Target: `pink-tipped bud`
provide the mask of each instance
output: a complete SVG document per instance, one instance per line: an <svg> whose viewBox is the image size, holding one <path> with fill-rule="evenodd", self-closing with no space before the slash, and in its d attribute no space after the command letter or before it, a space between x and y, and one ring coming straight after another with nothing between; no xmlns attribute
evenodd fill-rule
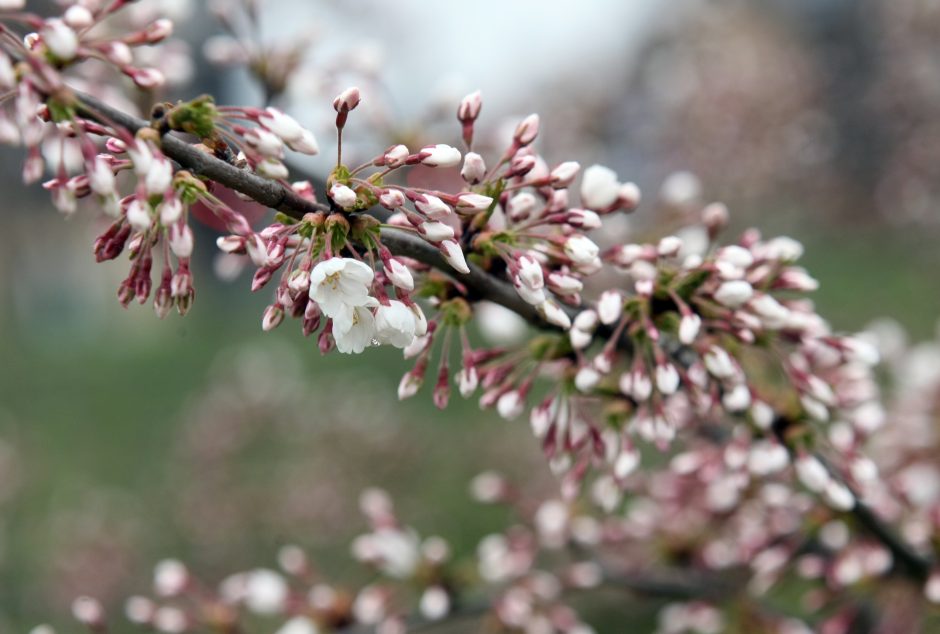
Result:
<svg viewBox="0 0 940 634"><path fill-rule="evenodd" d="M334 110L339 113L348 113L357 107L360 102L360 90L356 87L351 87L342 91L333 101Z"/></svg>
<svg viewBox="0 0 940 634"><path fill-rule="evenodd" d="M623 296L617 290L607 290L602 293L598 301L597 313L601 322L606 325L610 325L616 323L620 318L623 313L624 303Z"/></svg>
<svg viewBox="0 0 940 634"><path fill-rule="evenodd" d="M536 167L537 163L536 157L526 154L521 155L517 154L510 162L510 166L506 173L506 178L520 178L526 175Z"/></svg>
<svg viewBox="0 0 940 634"><path fill-rule="evenodd" d="M452 240L455 236L454 229L450 226L440 222L434 221L424 222L419 226L419 230L429 242L440 242L446 240Z"/></svg>
<svg viewBox="0 0 940 634"><path fill-rule="evenodd" d="M152 224L153 220L148 203L140 198L133 198L126 209L126 217L128 222L134 230L140 232L148 230Z"/></svg>
<svg viewBox="0 0 940 634"><path fill-rule="evenodd" d="M538 135L540 119L538 114L531 114L518 124L513 135L513 143L519 147L524 147L532 143Z"/></svg>
<svg viewBox="0 0 940 634"><path fill-rule="evenodd" d="M147 90L158 88L165 84L165 76L159 70L152 68L141 68L125 67L124 71L134 82L139 88Z"/></svg>
<svg viewBox="0 0 940 634"><path fill-rule="evenodd" d="M63 15L63 19L72 29L79 30L84 29L90 26L94 23L94 16L88 8L77 4L69 7Z"/></svg>
<svg viewBox="0 0 940 634"><path fill-rule="evenodd" d="M405 145L400 144L388 147L381 159L374 164L391 168L396 168L405 165L409 155L409 150Z"/></svg>
<svg viewBox="0 0 940 634"><path fill-rule="evenodd" d="M580 171L580 164L573 161L569 161L560 164L552 170L549 176L551 185L556 188L563 188L569 186Z"/></svg>
<svg viewBox="0 0 940 634"><path fill-rule="evenodd" d="M479 376L475 366L461 368L457 375L458 388L461 395L465 398L469 398L476 390L479 384Z"/></svg>
<svg viewBox="0 0 940 634"><path fill-rule="evenodd" d="M441 244L440 250L446 261L457 271L464 274L468 274L470 270L468 266L463 252L458 243L452 240L444 240Z"/></svg>
<svg viewBox="0 0 940 634"><path fill-rule="evenodd" d="M330 187L329 196L336 205L346 210L353 209L358 203L358 198L355 192L347 186L337 183Z"/></svg>
<svg viewBox="0 0 940 634"><path fill-rule="evenodd" d="M79 44L79 38L73 29L61 19L57 18L47 19L40 31L41 39L55 58L62 61L70 61L77 55Z"/></svg>
<svg viewBox="0 0 940 634"><path fill-rule="evenodd" d="M437 144L435 145L425 146L418 154L420 162L425 165L432 167L452 167L458 165L461 159L461 154L459 150L451 146L444 144Z"/></svg>
<svg viewBox="0 0 940 634"><path fill-rule="evenodd" d="M631 182L623 183L619 188L617 202L618 207L626 211L632 211L638 206L641 200L641 191L635 183Z"/></svg>
<svg viewBox="0 0 940 634"><path fill-rule="evenodd" d="M385 273L393 285L404 290L409 291L414 290L414 279L409 269L398 259L390 256L384 263L385 267Z"/></svg>
<svg viewBox="0 0 940 634"><path fill-rule="evenodd" d="M428 217L434 220L440 220L451 216L454 213L450 206L445 203L439 198L430 194L424 194L412 198L416 209L424 214Z"/></svg>
<svg viewBox="0 0 940 634"><path fill-rule="evenodd" d="M405 204L406 200L404 195L400 190L388 189L383 192L379 197L379 201L382 206L388 209L393 210L401 208Z"/></svg>
<svg viewBox="0 0 940 634"><path fill-rule="evenodd" d="M483 157L475 152L468 152L464 157L464 163L461 171L461 175L465 182L471 185L479 184L485 176L486 172L486 166Z"/></svg>
<svg viewBox="0 0 940 634"><path fill-rule="evenodd" d="M714 239L729 222L730 216L727 206L719 202L708 204L701 212L702 222L706 227L711 238Z"/></svg>
<svg viewBox="0 0 940 634"><path fill-rule="evenodd" d="M272 107L270 107L258 115L258 122L268 130L278 136L286 143L288 143L301 140L304 134L304 128L294 119L288 115Z"/></svg>
<svg viewBox="0 0 940 634"><path fill-rule="evenodd" d="M151 44L155 44L160 42L171 36L173 32L173 24L171 20L163 18L156 20L147 27L143 34L147 43Z"/></svg>
<svg viewBox="0 0 940 634"><path fill-rule="evenodd" d="M264 312L262 322L262 329L265 331L270 331L277 327L283 320L284 316L284 309L278 305L272 304L267 307Z"/></svg>
<svg viewBox="0 0 940 634"><path fill-rule="evenodd" d="M701 319L696 313L690 313L681 317L678 334L680 342L685 345L690 345L698 336L701 326Z"/></svg>
<svg viewBox="0 0 940 634"><path fill-rule="evenodd" d="M455 207L458 212L472 214L488 210L493 203L493 198L479 194L471 193L461 193L458 197Z"/></svg>
<svg viewBox="0 0 940 634"><path fill-rule="evenodd" d="M510 198L506 206L506 211L511 221L518 222L523 221L529 217L535 209L537 205L537 200L535 196L528 192L522 192Z"/></svg>
<svg viewBox="0 0 940 634"><path fill-rule="evenodd" d="M449 401L450 393L449 370L445 363L440 368L437 381L433 393L433 402L438 409L445 409Z"/></svg>
<svg viewBox="0 0 940 634"><path fill-rule="evenodd" d="M580 229L589 230L595 229L601 227L601 220L599 215L595 211L573 208L569 210L565 219L566 223L573 227Z"/></svg>
<svg viewBox="0 0 940 634"><path fill-rule="evenodd" d="M169 246L174 255L179 258L188 258L192 255L194 244L193 232L187 224L181 221L173 224L169 227Z"/></svg>
<svg viewBox="0 0 940 634"><path fill-rule="evenodd" d="M482 96L479 90L465 96L458 107L457 117L460 122L465 124L474 122L478 117L481 111L482 105Z"/></svg>

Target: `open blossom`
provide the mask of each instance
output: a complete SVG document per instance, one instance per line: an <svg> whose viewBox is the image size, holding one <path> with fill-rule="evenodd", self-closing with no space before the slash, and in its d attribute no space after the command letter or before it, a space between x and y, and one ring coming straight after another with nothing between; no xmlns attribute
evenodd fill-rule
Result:
<svg viewBox="0 0 940 634"><path fill-rule="evenodd" d="M333 328L332 332L338 351L346 354L353 353L358 354L371 345L376 333L375 317L371 308L379 304L374 298L368 297L359 305L344 305L333 317Z"/></svg>
<svg viewBox="0 0 940 634"><path fill-rule="evenodd" d="M374 272L368 265L356 259L335 257L320 262L311 270L309 297L316 302L328 317L337 317L349 307L362 306L370 302L369 290L374 278Z"/></svg>
<svg viewBox="0 0 940 634"><path fill-rule="evenodd" d="M410 308L400 301L392 300L386 305L380 305L377 309L375 315L375 337L381 344L389 344L402 349L407 347L415 340L416 322L415 315Z"/></svg>

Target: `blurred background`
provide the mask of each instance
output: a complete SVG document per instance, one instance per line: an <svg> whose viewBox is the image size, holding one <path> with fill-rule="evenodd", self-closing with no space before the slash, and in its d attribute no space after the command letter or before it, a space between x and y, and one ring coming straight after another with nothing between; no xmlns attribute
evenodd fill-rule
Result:
<svg viewBox="0 0 940 634"><path fill-rule="evenodd" d="M322 357L292 322L264 336L258 327L268 295L250 296L245 274L225 283L213 280L219 267L207 229L196 253L197 301L189 316L158 321L149 306L120 309L114 294L125 264L95 265L90 244L102 227L89 208L63 221L40 189L21 186L17 152L3 153L4 226L0 246L0 632L24 632L39 622L67 623L67 606L77 593L96 596L112 607L130 593L148 590L152 563L163 557L182 557L210 581L244 567L273 566L277 546L294 542L312 550L332 577L354 579L361 574L347 557L349 540L361 527L355 499L362 488L377 483L394 493L402 517L425 533L446 535L458 552L471 552L480 537L501 524L500 512L470 503L466 483L477 471L494 468L520 477L532 491L553 491L554 483L524 422L507 423L459 398L441 415L425 395L397 404L395 388L407 365L392 350L370 350L364 358ZM940 306L936 272L940 267L940 4L938 0L734 0L612 3L605 0L448 3L364 0L265 1L260 36L269 43L299 43L299 79L274 100L317 132L324 155L301 167L317 172L330 164L332 99L338 90L355 83L363 89L363 103L350 120L350 151L367 158L393 141L458 143L455 105L467 91L484 91L482 131L503 141L518 118L536 110L543 116L540 148L549 161L602 162L640 185L645 198L629 229L637 240L656 231L657 200L696 206L719 199L729 205L736 229L754 224L768 234L786 233L806 243L805 265L822 283L816 302L837 330L854 330L883 315L895 317L916 340L932 336ZM207 7L213 3L172 1L135 5L143 15L157 6L180 19L178 33L186 43L154 57L172 79L163 99L212 93L228 104L259 105L263 95L243 69L212 66L208 60L231 61L233 45ZM42 12L52 3L29 2Z"/></svg>

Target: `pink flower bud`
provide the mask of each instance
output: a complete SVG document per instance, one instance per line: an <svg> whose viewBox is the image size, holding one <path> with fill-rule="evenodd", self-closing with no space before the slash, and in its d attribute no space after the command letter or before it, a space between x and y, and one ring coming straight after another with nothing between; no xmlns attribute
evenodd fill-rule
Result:
<svg viewBox="0 0 940 634"><path fill-rule="evenodd" d="M152 68L141 68L125 67L124 71L134 82L140 88L147 90L157 88L163 86L165 82L165 77L159 70Z"/></svg>
<svg viewBox="0 0 940 634"><path fill-rule="evenodd" d="M486 173L486 168L484 160L481 155L475 152L468 152L464 157L464 163L461 171L461 175L465 182L471 185L475 185L481 182Z"/></svg>
<svg viewBox="0 0 940 634"><path fill-rule="evenodd" d="M308 130L304 129L299 139L291 140L287 142L288 147L297 152L308 155L317 155L319 152L319 146L312 132Z"/></svg>
<svg viewBox="0 0 940 634"><path fill-rule="evenodd" d="M583 284L581 280L571 275L555 271L549 274L547 282L553 291L561 295L569 295L578 293L583 290Z"/></svg>
<svg viewBox="0 0 940 634"><path fill-rule="evenodd" d="M514 132L513 137L514 144L520 147L524 147L532 143L538 135L540 120L538 114L531 114L522 121L518 125Z"/></svg>
<svg viewBox="0 0 940 634"><path fill-rule="evenodd" d="M257 117L260 124L286 142L300 141L304 134L304 128L294 119L288 115L272 107L269 107Z"/></svg>
<svg viewBox="0 0 940 634"><path fill-rule="evenodd" d="M510 166L506 173L506 178L520 178L528 174L536 167L537 163L536 157L526 154L517 154L510 162Z"/></svg>
<svg viewBox="0 0 940 634"><path fill-rule="evenodd" d="M115 193L115 176L109 160L105 156L97 155L86 168L86 172L89 180L89 185L92 191L101 196L107 196Z"/></svg>
<svg viewBox="0 0 940 634"><path fill-rule="evenodd" d="M53 56L62 61L69 61L73 59L77 53L79 45L79 39L75 31L70 28L66 22L58 18L49 18L40 30L40 35L43 41Z"/></svg>
<svg viewBox="0 0 940 634"><path fill-rule="evenodd" d="M620 194L620 185L616 173L611 169L601 165L593 165L585 170L581 181L580 194L582 205L590 209L599 210L605 210L613 206L617 201Z"/></svg>
<svg viewBox="0 0 940 634"><path fill-rule="evenodd" d="M414 370L412 370L405 374L400 381L398 388L398 397L400 401L414 396L420 388L423 382L423 374L416 374Z"/></svg>
<svg viewBox="0 0 940 634"><path fill-rule="evenodd" d="M465 398L469 398L476 390L479 384L479 376L475 366L461 368L457 375L458 387L461 395Z"/></svg>
<svg viewBox="0 0 940 634"><path fill-rule="evenodd" d="M431 221L429 222L424 222L419 226L419 230L423 233L427 240L431 242L439 242L453 239L455 235L454 229L448 225L440 222Z"/></svg>
<svg viewBox="0 0 940 634"><path fill-rule="evenodd" d="M446 261L457 271L464 274L468 274L470 270L467 264L461 247L454 240L444 240L441 244L440 250Z"/></svg>
<svg viewBox="0 0 940 634"><path fill-rule="evenodd" d="M587 237L580 234L575 234L567 239L564 245L564 250L567 256L574 262L580 264L587 264L592 262L598 257L599 249L597 245Z"/></svg>
<svg viewBox="0 0 940 634"><path fill-rule="evenodd" d="M655 371L656 384L659 392L664 395L670 395L675 393L678 389L680 382L680 376L675 366L669 363L664 363L656 366Z"/></svg>
<svg viewBox="0 0 940 634"><path fill-rule="evenodd" d="M266 158L258 163L255 169L256 173L262 177L274 180L283 180L289 177L289 173L287 167L279 160L272 158Z"/></svg>
<svg viewBox="0 0 940 634"><path fill-rule="evenodd" d="M601 220L599 215L593 211L589 210L573 208L569 210L565 220L570 225L575 228L589 230L601 227Z"/></svg>
<svg viewBox="0 0 940 634"><path fill-rule="evenodd" d="M173 32L173 22L167 18L162 18L156 20L147 27L143 34L145 41L149 44L155 44L160 42L171 36Z"/></svg>
<svg viewBox="0 0 940 634"><path fill-rule="evenodd" d="M511 390L502 394L499 398L496 405L499 415L506 420L512 420L521 415L525 408L525 401L519 390Z"/></svg>
<svg viewBox="0 0 940 634"><path fill-rule="evenodd" d="M458 165L461 159L461 155L460 151L453 147L445 144L434 145L426 146L419 152L420 162L425 165L432 167L452 167Z"/></svg>
<svg viewBox="0 0 940 634"><path fill-rule="evenodd" d="M347 210L354 208L358 203L358 198L356 194L352 189L345 185L334 183L330 189L329 193L329 197L340 207Z"/></svg>
<svg viewBox="0 0 940 634"><path fill-rule="evenodd" d="M681 318L678 335L679 334L679 341L685 345L690 345L697 337L701 327L701 319L697 314L689 313Z"/></svg>
<svg viewBox="0 0 940 634"><path fill-rule="evenodd" d="M265 331L269 331L274 329L283 321L284 315L284 311L280 306L272 304L265 309L262 322L262 329Z"/></svg>
<svg viewBox="0 0 940 634"><path fill-rule="evenodd" d="M142 199L134 198L129 204L125 212L128 222L134 230L140 232L148 230L152 224L153 220L148 203Z"/></svg>
<svg viewBox="0 0 940 634"><path fill-rule="evenodd" d="M603 292L598 300L597 313L601 322L606 325L611 325L619 320L623 312L624 301L622 296L617 290L609 290Z"/></svg>
<svg viewBox="0 0 940 634"><path fill-rule="evenodd" d="M479 90L464 97L458 107L457 113L457 117L460 122L465 124L474 122L479 116L482 106L482 96Z"/></svg>
<svg viewBox="0 0 940 634"><path fill-rule="evenodd" d="M409 150L405 145L399 144L398 145L390 146L385 152L381 160L378 164L383 165L389 168L395 168L400 167L405 164L409 155Z"/></svg>
<svg viewBox="0 0 940 634"><path fill-rule="evenodd" d="M553 187L560 188L568 187L580 171L580 164L573 161L569 161L560 164L552 170L549 177Z"/></svg>
<svg viewBox="0 0 940 634"><path fill-rule="evenodd" d="M702 222L708 230L710 236L713 238L728 224L730 216L727 206L722 203L711 203L704 208L701 213Z"/></svg>
<svg viewBox="0 0 940 634"><path fill-rule="evenodd" d="M262 127L246 130L242 135L247 145L266 157L279 158L283 157L284 153L284 144L281 138L272 132Z"/></svg>
<svg viewBox="0 0 940 634"><path fill-rule="evenodd" d="M291 189L298 195L306 200L316 201L314 186L307 180L293 182L291 185Z"/></svg>
<svg viewBox="0 0 940 634"><path fill-rule="evenodd" d="M386 275L395 287L410 291L414 289L414 282L413 277L409 269L397 258L391 257L384 262Z"/></svg>
<svg viewBox="0 0 940 634"><path fill-rule="evenodd" d="M192 254L194 243L193 233L189 226L185 223L180 221L173 224L169 227L169 245L172 252L179 258L189 258Z"/></svg>
<svg viewBox="0 0 940 634"><path fill-rule="evenodd" d="M113 41L102 45L103 52L106 58L112 63L119 67L126 67L133 63L133 55L131 49L126 43L118 41Z"/></svg>
<svg viewBox="0 0 940 634"><path fill-rule="evenodd" d="M733 280L722 283L714 294L714 299L718 302L726 306L733 308L740 306L749 300L752 297L754 290L748 282L741 280Z"/></svg>
<svg viewBox="0 0 940 634"><path fill-rule="evenodd" d="M360 90L356 87L350 87L341 92L333 101L333 107L338 112L348 113L357 107L360 102Z"/></svg>
<svg viewBox="0 0 940 634"><path fill-rule="evenodd" d="M447 365L445 364L440 367L437 382L433 391L432 399L435 405L438 409L445 409L449 401L450 393L449 371Z"/></svg>
<svg viewBox="0 0 940 634"><path fill-rule="evenodd" d="M618 191L617 204L618 207L627 211L632 211L638 206L641 200L641 192L638 186L632 182L621 184Z"/></svg>
<svg viewBox="0 0 940 634"><path fill-rule="evenodd" d="M152 161L145 177L145 188L148 194L153 195L162 195L169 189L173 175L172 165L169 160L161 156Z"/></svg>
<svg viewBox="0 0 940 634"><path fill-rule="evenodd" d="M571 325L571 320L567 313L555 302L551 300L547 300L537 307L538 310L546 321L564 330L570 329Z"/></svg>
<svg viewBox="0 0 940 634"><path fill-rule="evenodd" d="M439 198L430 194L424 194L424 195L413 198L414 204L417 209L428 217L435 220L440 220L448 217L453 214L453 210Z"/></svg>
<svg viewBox="0 0 940 634"><path fill-rule="evenodd" d="M400 190L393 189L387 189L379 197L379 201L382 206L388 209L393 210L401 208L406 202L405 197Z"/></svg>
<svg viewBox="0 0 940 634"><path fill-rule="evenodd" d="M458 195L457 203L455 207L458 212L467 213L476 213L488 210L493 203L493 198L479 194L471 193L463 193Z"/></svg>
<svg viewBox="0 0 940 634"><path fill-rule="evenodd" d="M515 222L519 222L528 218L535 209L537 205L537 200L534 195L528 192L524 192L516 195L509 199L507 206L507 213L510 219Z"/></svg>
<svg viewBox="0 0 940 634"><path fill-rule="evenodd" d="M87 8L80 5L72 5L67 9L63 15L63 19L72 29L81 30L91 26L94 22L93 14Z"/></svg>

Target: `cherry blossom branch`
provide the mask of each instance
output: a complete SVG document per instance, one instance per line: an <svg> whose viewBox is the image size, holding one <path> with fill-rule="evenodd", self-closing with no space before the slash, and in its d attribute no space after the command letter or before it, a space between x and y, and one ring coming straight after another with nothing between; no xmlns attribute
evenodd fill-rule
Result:
<svg viewBox="0 0 940 634"><path fill-rule="evenodd" d="M182 167L248 196L259 203L298 219L309 213L329 211L329 207L304 198L276 181L264 178L211 155L178 137L168 133L162 135L162 151ZM459 273L449 266L439 251L425 241L404 230L384 226L381 230L381 240L394 254L410 258L442 271L455 278L466 288L471 299L486 299L513 311L531 323L546 328L555 328L547 323L533 306L522 299L511 284L492 275L473 263L468 263L469 273ZM933 564L905 543L863 503L857 500L850 512L862 527L890 550L908 576L920 583L927 578ZM105 125L116 124L133 132L151 125L147 122L118 110L87 94L75 93L81 104L81 114ZM694 596L697 589L690 587L682 588L662 581L634 578L626 584L642 593ZM572 319L581 309L567 307L566 311ZM600 336L609 336L603 327L597 331ZM617 345L628 345L627 340L621 339ZM681 355L681 348L675 355Z"/></svg>
<svg viewBox="0 0 940 634"><path fill-rule="evenodd" d="M248 196L259 203L298 219L302 218L304 214L329 211L328 207L306 199L275 181L263 178L216 157L171 134L163 134L162 149L165 154L186 169ZM552 328L539 314L534 307L523 300L510 284L491 275L475 264L468 263L469 273L459 273L449 266L439 251L427 243L405 231L393 228L381 228L382 242L395 254L407 257L448 273L466 287L471 298L486 299L513 311L528 321L541 327ZM114 123L134 132L151 125L145 121L116 109L89 95L77 92L76 95L81 104L81 114L105 125ZM573 316L578 311L568 308L569 315Z"/></svg>

